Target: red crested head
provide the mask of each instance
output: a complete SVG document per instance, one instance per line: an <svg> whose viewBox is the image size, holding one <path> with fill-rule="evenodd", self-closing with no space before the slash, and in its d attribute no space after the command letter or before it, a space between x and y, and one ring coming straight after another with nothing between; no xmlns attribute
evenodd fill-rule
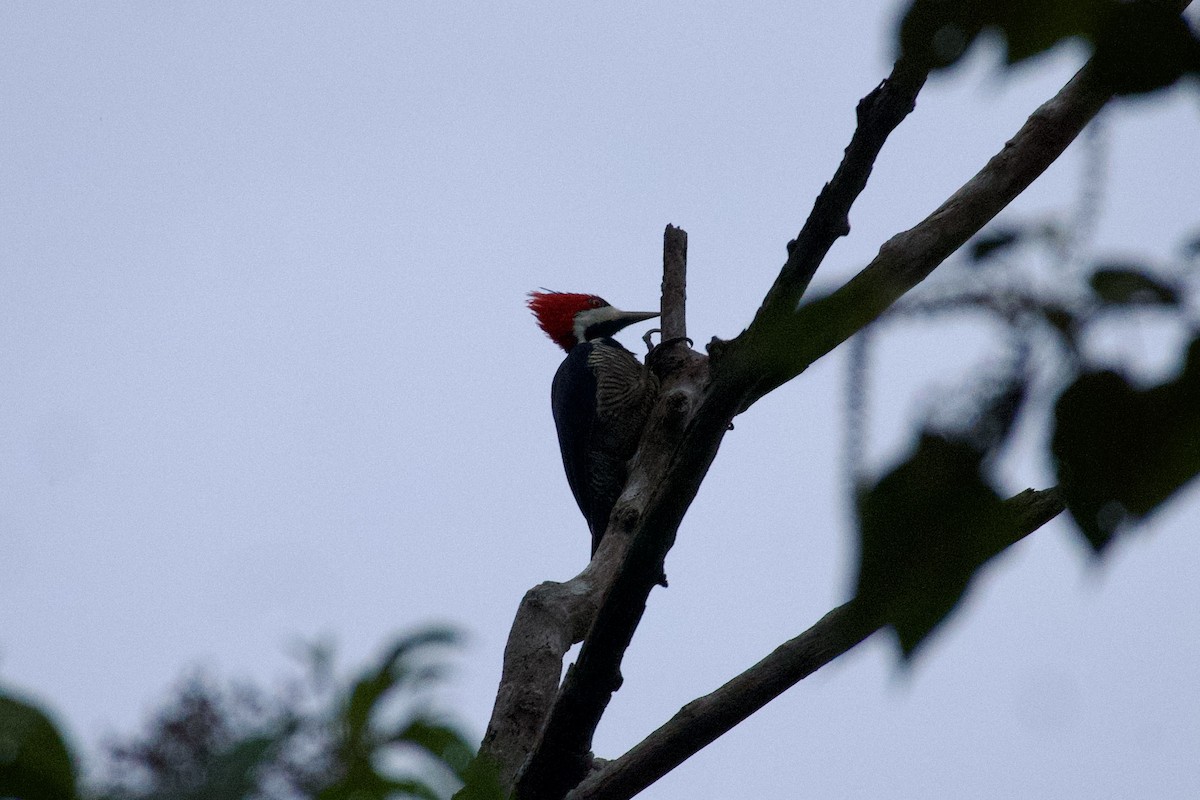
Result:
<svg viewBox="0 0 1200 800"><path fill-rule="evenodd" d="M583 342L602 337L610 336L632 323L658 316L658 312L623 312L596 295L547 291L529 292L528 306L534 314L538 324L551 339L566 351Z"/></svg>
<svg viewBox="0 0 1200 800"><path fill-rule="evenodd" d="M568 352L579 342L575 327L576 315L583 311L611 306L608 302L597 296L588 294L545 291L534 291L529 293L528 306L534 315L540 328L557 344Z"/></svg>

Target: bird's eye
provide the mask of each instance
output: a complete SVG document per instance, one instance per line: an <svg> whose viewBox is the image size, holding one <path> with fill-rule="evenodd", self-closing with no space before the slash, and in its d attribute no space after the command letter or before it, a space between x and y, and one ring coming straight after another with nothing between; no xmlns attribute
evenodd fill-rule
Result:
<svg viewBox="0 0 1200 800"><path fill-rule="evenodd" d="M603 302L598 298L594 297L589 300L589 305L593 308L597 308L601 306Z"/></svg>

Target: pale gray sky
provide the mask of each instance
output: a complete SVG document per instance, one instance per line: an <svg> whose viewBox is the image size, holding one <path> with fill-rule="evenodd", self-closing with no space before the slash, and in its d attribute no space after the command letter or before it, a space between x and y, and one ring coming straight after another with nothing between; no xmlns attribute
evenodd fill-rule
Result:
<svg viewBox="0 0 1200 800"><path fill-rule="evenodd" d="M520 595L537 581L573 576L588 557L588 535L562 475L547 398L559 356L522 305L529 288L592 291L630 309L657 303L662 226L672 221L690 232L690 331L697 341L736 334L749 319L852 131L855 103L887 73L895 3L836 3L172 3L0 5L0 547L0 679L44 699L88 749L110 730L131 731L190 664L265 680L287 671L289 644L327 634L339 642L343 665L362 663L393 633L430 621L453 621L471 635L450 695L470 729L483 732L506 633ZM647 792L646 798L755 797L1192 798L1200 795L1200 542L1194 532L1200 497L1195 487L1097 569L1064 522L1048 526L1004 557L907 678L897 678L892 650L880 636L793 690ZM693 697L711 690L845 599L852 551L839 487L842 358L836 355L752 409L729 435L669 558L670 590L656 590L597 741L597 755L615 757ZM886 237L915 223L977 169L1080 64L1080 53L1067 47L1013 74L999 74L991 48L925 88L916 111L891 139L818 283L826 287L864 265ZM1200 220L1200 130L1195 89L1120 105L1105 116L1110 163L1097 252L1166 255ZM937 386L956 386L976 329L919 329L877 352L872 438L876 459L899 451ZM1012 208L1015 215L1072 212L1083 163L1075 147ZM1009 469L1012 490L1051 481L1044 464ZM1150 330L1131 345L1149 361L1160 351Z"/></svg>

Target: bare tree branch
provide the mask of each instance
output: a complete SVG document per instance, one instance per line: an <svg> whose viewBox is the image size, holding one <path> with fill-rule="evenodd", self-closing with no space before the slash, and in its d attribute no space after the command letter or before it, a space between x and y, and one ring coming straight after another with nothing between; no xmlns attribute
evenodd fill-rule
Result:
<svg viewBox="0 0 1200 800"><path fill-rule="evenodd" d="M638 793L804 678L862 642L881 626L881 620L862 603L852 600L828 613L808 630L784 644L749 669L711 693L687 704L674 717L621 757L600 767L567 796L567 800L624 800ZM1041 491L1027 490L1006 501L1016 520L1006 547L1026 537L1063 511L1062 493L1056 488Z"/></svg>
<svg viewBox="0 0 1200 800"><path fill-rule="evenodd" d="M600 594L596 587L608 583L617 565L615 559L597 557L580 575L565 583L545 582L529 590L519 606L504 652L501 678L492 716L480 749L480 756L494 764L503 786L512 786L520 768L536 745L540 731L557 695L564 657L572 645L582 639L595 616ZM615 553L616 541L607 546L610 553Z"/></svg>
<svg viewBox="0 0 1200 800"><path fill-rule="evenodd" d="M663 574L663 563L682 518L698 488L741 401L742 392L711 382L707 359L673 337L682 335L684 289L681 238L669 229L664 238L664 266L679 265L677 276L664 275L664 344L647 359L660 378L662 391L606 534L593 562L618 567L611 583L586 582L583 574L560 590L544 584L524 600L506 649L503 681L480 755L495 761L506 786L515 776L517 795L522 798L560 798L583 778L591 763L590 742L599 719L620 682L619 664L641 617L649 592ZM892 76L905 78L899 114L889 78L859 105L859 130L840 169L824 193L800 238L812 238L813 247L792 246L790 262L797 274L811 274L832 241L846 232L845 215L861 189L884 139L908 112L924 78L897 67ZM576 664L570 669L552 706L548 706L549 688L560 674L562 658L578 630L552 635L536 631L535 619L561 626L589 618L596 613ZM549 596L567 605L553 614L540 609ZM594 597L603 597L596 612ZM544 718L544 726L530 724Z"/></svg>
<svg viewBox="0 0 1200 800"><path fill-rule="evenodd" d="M751 327L769 325L768 320L791 316L811 279L835 241L850 232L849 210L865 187L876 159L888 137L915 107L916 98L928 75L929 68L898 60L889 76L860 101L856 109L857 125L834 176L823 188L796 239L788 243L788 257L778 277L766 296Z"/></svg>
<svg viewBox="0 0 1200 800"><path fill-rule="evenodd" d="M637 519L618 509L597 553L584 571L566 583L547 582L530 589L521 602L505 649L500 685L489 725L479 755L496 766L504 786L512 786L542 737L558 695L563 659L572 645L583 640L593 622L602 599L610 590L615 574L623 571L631 543L630 524ZM669 225L664 235L664 279L663 302L664 336L680 340L655 350L650 364L662 375L674 376L664 385L662 394L669 399L647 426L649 431L664 430L661 418L677 418L682 405L690 407L691 386L703 385L706 360L683 345L686 277L686 231ZM634 470L627 482L625 497L645 496L646 468ZM663 452L662 433L649 436L642 453ZM587 733L586 742L595 726L569 725ZM555 732L567 724L561 716L555 723ZM570 740L551 733L552 741L565 743ZM651 585L663 574L660 569Z"/></svg>
<svg viewBox="0 0 1200 800"><path fill-rule="evenodd" d="M664 263L662 289L662 305L661 324L663 341L687 337L686 326L686 281L687 233L682 229L669 224L664 231Z"/></svg>
<svg viewBox="0 0 1200 800"><path fill-rule="evenodd" d="M619 664L645 609L647 597L663 573L664 558L733 417L768 392L792 378L872 320L923 279L1052 163L1113 93L1091 61L1055 98L1043 106L988 165L926 220L886 243L872 263L833 295L800 307L796 305L833 241L847 231L848 212L889 132L908 114L925 73L901 66L859 106L859 125L842 165L820 196L798 239L790 245L788 261L751 326L733 341L710 343L711 362L679 341L667 341L647 359L660 378L662 390L601 546L588 570L567 584L538 586L524 600L506 649L504 675L481 755L496 761L506 786L515 786L519 797L557 800L581 782L591 765L590 743L596 726L620 680ZM586 628L587 632L579 658L552 700L551 695L567 648ZM862 639L835 625L841 648ZM670 316L664 291L664 321ZM557 626L557 631L536 630L540 626Z"/></svg>
<svg viewBox="0 0 1200 800"><path fill-rule="evenodd" d="M743 409L796 375L873 320L921 281L1014 199L1051 165L1113 95L1094 58L1053 98L1037 109L989 163L916 227L890 238L868 266L835 293L807 304L788 314L760 314L748 329L729 343L713 340L710 349L717 374L729 370L740 377L753 373L761 374L748 394Z"/></svg>
<svg viewBox="0 0 1200 800"><path fill-rule="evenodd" d="M602 600L575 664L570 667L536 744L516 782L517 795L522 798L560 798L583 778L591 766L591 738L612 695L620 685L620 662L644 611L649 591L661 581L666 553L673 543L675 531L716 450L717 435L709 449L680 444L685 422L698 399L698 389L707 383L706 360L690 349L682 339L686 278L686 232L669 225L664 236L664 342L646 359L663 381L659 398L630 471L623 496L615 508L595 559L619 565L614 579L600 589ZM697 473L692 492L671 496L671 480L657 481L653 477L682 474L671 462L679 456L687 456L712 451ZM666 514L667 520L659 521L655 512Z"/></svg>
<svg viewBox="0 0 1200 800"><path fill-rule="evenodd" d="M667 288L678 292L676 300L682 306L684 282L664 276L664 344L650 359L664 387L629 478L625 494L615 510L605 540L615 533L630 537L629 550L613 585L607 591L575 665L568 672L540 740L517 782L517 795L525 800L559 799L585 775L590 762L590 743L596 725L619 683L619 664L645 609L647 595L662 574L663 563L681 519L694 496L741 401L741 390L711 382L706 359L672 338L677 334L667 326L683 322L669 316ZM846 214L865 184L874 160L889 134L909 112L924 80L925 72L897 64L891 76L858 105L858 127L840 167L820 197L797 242L793 242L785 271L794 277L780 285L785 293L799 281L806 282L834 240L847 232ZM680 262L670 254L679 247L669 228L665 237L664 265Z"/></svg>

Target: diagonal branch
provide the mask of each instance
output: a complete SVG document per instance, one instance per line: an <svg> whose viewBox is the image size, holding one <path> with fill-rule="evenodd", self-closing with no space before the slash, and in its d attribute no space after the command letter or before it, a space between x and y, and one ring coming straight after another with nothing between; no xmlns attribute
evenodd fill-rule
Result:
<svg viewBox="0 0 1200 800"><path fill-rule="evenodd" d="M1055 161L1114 94L1094 57L1051 99L1034 112L1011 140L973 177L916 227L888 239L872 262L840 289L789 314L760 314L748 329L729 343L714 340L710 346L715 372L755 377L742 409L792 378L869 323L920 282L1021 193Z"/></svg>
<svg viewBox="0 0 1200 800"><path fill-rule="evenodd" d="M767 294L752 326L767 324L765 320L789 316L793 313L811 279L836 240L850 233L849 210L866 185L876 159L889 136L915 107L916 97L927 79L929 68L902 60L896 62L890 75L858 103L856 110L857 126L832 179L823 187L797 238L788 243L788 257L775 282Z"/></svg>
<svg viewBox="0 0 1200 800"><path fill-rule="evenodd" d="M797 304L813 273L793 266L794 250L751 325L730 343L715 339L709 345L715 379L736 384L751 383L739 413L766 394L804 371L807 367L875 319L894 302L913 288L1018 196L1057 159L1114 94L1130 65L1119 58L1114 66L1113 52L1096 52L1058 94L1035 111L1010 141L974 176L920 224L885 241L876 258L854 278L831 295L799 308ZM1184 13L1192 0L1157 0L1173 13Z"/></svg>
<svg viewBox="0 0 1200 800"><path fill-rule="evenodd" d="M688 703L674 717L621 757L598 769L567 796L567 800L626 800L641 791L792 686L863 641L881 626L881 620L863 604L853 600L827 613L816 624L710 694ZM1042 491L1026 490L1005 502L1014 511L1016 521L1006 547L1016 543L1058 515L1064 508L1060 490L1055 488Z"/></svg>

